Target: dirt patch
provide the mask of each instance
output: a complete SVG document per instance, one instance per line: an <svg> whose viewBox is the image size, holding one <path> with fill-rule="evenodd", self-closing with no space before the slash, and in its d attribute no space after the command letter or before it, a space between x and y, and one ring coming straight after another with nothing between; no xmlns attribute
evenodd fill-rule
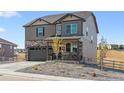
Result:
<svg viewBox="0 0 124 93"><path fill-rule="evenodd" d="M124 49L123 51L119 50L110 50L107 52L106 59L108 59L119 60L123 60L124 62Z"/></svg>
<svg viewBox="0 0 124 93"><path fill-rule="evenodd" d="M25 53L18 53L17 56L17 61L25 61Z"/></svg>

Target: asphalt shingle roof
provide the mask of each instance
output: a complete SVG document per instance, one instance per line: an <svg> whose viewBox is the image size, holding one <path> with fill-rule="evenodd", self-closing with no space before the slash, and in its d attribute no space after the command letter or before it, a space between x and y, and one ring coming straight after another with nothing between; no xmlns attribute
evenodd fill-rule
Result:
<svg viewBox="0 0 124 93"><path fill-rule="evenodd" d="M74 12L70 13L58 14L45 16L38 18L37 18L34 20L24 25L24 27L29 26L35 22L36 21L40 19L44 20L49 23L51 23L51 24L55 22L61 18L68 14L71 14L79 17L83 19L85 19L90 16L93 16L96 27L98 33L99 32L98 29L96 22L96 19L93 13L89 11L81 11L79 12Z"/></svg>
<svg viewBox="0 0 124 93"><path fill-rule="evenodd" d="M0 38L0 44L4 44L11 45L17 47L17 45L11 42L4 39Z"/></svg>
<svg viewBox="0 0 124 93"><path fill-rule="evenodd" d="M67 14L69 13L64 13L66 14L61 14L51 15L45 16L38 18L37 18L34 20L24 25L24 26L28 26L32 24L34 22L39 19L42 19L50 23L53 23L61 18ZM68 14L72 14L80 17L85 19L89 16L90 16L92 12L84 11L80 12L76 12L70 13Z"/></svg>

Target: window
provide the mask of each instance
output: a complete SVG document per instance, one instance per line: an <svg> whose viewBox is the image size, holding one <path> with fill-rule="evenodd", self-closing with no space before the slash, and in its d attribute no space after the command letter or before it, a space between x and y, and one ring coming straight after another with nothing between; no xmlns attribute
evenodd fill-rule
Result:
<svg viewBox="0 0 124 93"><path fill-rule="evenodd" d="M77 50L77 43L67 43L66 46L66 52L77 52L78 48Z"/></svg>
<svg viewBox="0 0 124 93"><path fill-rule="evenodd" d="M2 44L0 44L0 48L2 48Z"/></svg>
<svg viewBox="0 0 124 93"><path fill-rule="evenodd" d="M61 24L57 24L56 26L56 30L59 31L63 30L62 29Z"/></svg>
<svg viewBox="0 0 124 93"><path fill-rule="evenodd" d="M86 32L86 36L88 36L88 32Z"/></svg>
<svg viewBox="0 0 124 93"><path fill-rule="evenodd" d="M72 43L71 46L71 52L77 52L77 43Z"/></svg>
<svg viewBox="0 0 124 93"><path fill-rule="evenodd" d="M44 36L44 27L37 27L36 30L36 37L40 37Z"/></svg>
<svg viewBox="0 0 124 93"><path fill-rule="evenodd" d="M93 36L91 36L91 43L93 43Z"/></svg>
<svg viewBox="0 0 124 93"><path fill-rule="evenodd" d="M71 24L66 24L65 27L66 34L76 34L77 32L77 24L75 23Z"/></svg>
<svg viewBox="0 0 124 93"><path fill-rule="evenodd" d="M86 36L88 36L88 31L89 29L87 25L86 30Z"/></svg>
<svg viewBox="0 0 124 93"><path fill-rule="evenodd" d="M71 25L66 25L66 32L67 34L71 34Z"/></svg>
<svg viewBox="0 0 124 93"><path fill-rule="evenodd" d="M70 52L71 50L71 45L72 44L68 43L66 45L66 52Z"/></svg>
<svg viewBox="0 0 124 93"><path fill-rule="evenodd" d="M76 34L77 32L77 24L71 24L71 34Z"/></svg>
<svg viewBox="0 0 124 93"><path fill-rule="evenodd" d="M56 33L57 35L61 35L62 25L60 24L56 24Z"/></svg>
<svg viewBox="0 0 124 93"><path fill-rule="evenodd" d="M87 32L89 29L87 25L86 30Z"/></svg>
<svg viewBox="0 0 124 93"><path fill-rule="evenodd" d="M13 49L13 46L10 45L10 49Z"/></svg>

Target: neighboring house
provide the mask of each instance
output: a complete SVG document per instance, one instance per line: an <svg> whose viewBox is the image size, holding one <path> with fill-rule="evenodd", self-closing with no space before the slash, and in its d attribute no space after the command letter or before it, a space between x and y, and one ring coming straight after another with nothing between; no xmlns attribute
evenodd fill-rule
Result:
<svg viewBox="0 0 124 93"><path fill-rule="evenodd" d="M63 49L63 60L77 60L81 62L95 62L96 60L97 41L97 34L99 33L96 21L96 19L93 13L91 12L83 11L81 12L68 13L64 14L50 15L39 18L36 19L24 25L23 27L25 27L25 38L26 56L27 60L31 61L35 61L50 60L52 55L52 59L55 59L54 54L54 52L52 46L53 40L57 34L63 41L64 42L62 47L60 47L60 50Z"/></svg>
<svg viewBox="0 0 124 93"><path fill-rule="evenodd" d="M15 57L14 52L14 47L17 47L17 45L13 43L8 41L1 38L0 39L0 61L10 61L11 59L11 62L14 58Z"/></svg>

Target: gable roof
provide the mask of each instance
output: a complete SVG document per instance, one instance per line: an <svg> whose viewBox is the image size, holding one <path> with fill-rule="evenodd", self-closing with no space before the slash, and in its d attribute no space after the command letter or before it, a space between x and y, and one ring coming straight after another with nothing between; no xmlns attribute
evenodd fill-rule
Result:
<svg viewBox="0 0 124 93"><path fill-rule="evenodd" d="M11 42L4 39L0 38L0 44L4 44L11 45L17 47L17 44L15 44Z"/></svg>
<svg viewBox="0 0 124 93"><path fill-rule="evenodd" d="M96 27L97 33L99 33L97 24L96 19L93 13L89 11L81 11L79 12L68 13L62 14L50 15L38 18L24 25L23 27L29 26L33 24L35 22L40 19L41 20L43 20L48 23L53 24L54 23L65 16L71 14L69 15L73 15L76 16L85 20L86 19L90 16L93 16L94 22Z"/></svg>

